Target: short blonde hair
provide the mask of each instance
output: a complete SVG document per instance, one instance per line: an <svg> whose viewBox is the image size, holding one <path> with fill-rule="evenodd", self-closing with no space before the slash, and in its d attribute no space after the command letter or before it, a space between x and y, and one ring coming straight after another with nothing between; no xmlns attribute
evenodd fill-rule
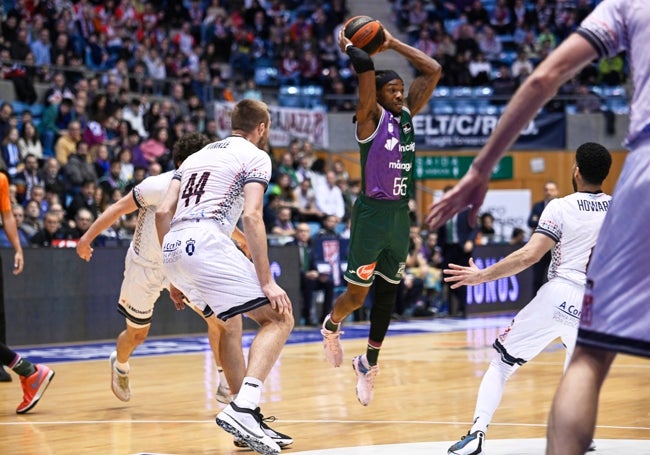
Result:
<svg viewBox="0 0 650 455"><path fill-rule="evenodd" d="M244 99L237 103L231 114L231 122L232 130L239 130L248 133L254 130L262 123L268 125L270 121L270 114L268 106L264 102L251 99Z"/></svg>

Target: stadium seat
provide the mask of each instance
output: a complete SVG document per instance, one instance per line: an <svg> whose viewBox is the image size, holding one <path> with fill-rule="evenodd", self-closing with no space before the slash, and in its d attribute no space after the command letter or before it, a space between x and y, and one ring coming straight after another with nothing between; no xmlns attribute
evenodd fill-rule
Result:
<svg viewBox="0 0 650 455"><path fill-rule="evenodd" d="M280 106L287 107L302 107L301 97L300 92L300 88L296 86L282 86L279 88L278 99Z"/></svg>
<svg viewBox="0 0 650 455"><path fill-rule="evenodd" d="M278 69L274 67L268 66L259 66L255 68L254 79L257 86L262 87L274 87L279 85L278 73Z"/></svg>
<svg viewBox="0 0 650 455"><path fill-rule="evenodd" d="M435 88L433 93L433 97L437 98L450 96L450 88L446 86L439 86Z"/></svg>
<svg viewBox="0 0 650 455"><path fill-rule="evenodd" d="M316 85L303 86L300 91L302 107L312 109L324 107L323 96L323 87Z"/></svg>
<svg viewBox="0 0 650 455"><path fill-rule="evenodd" d="M434 99L432 98L429 102L429 109L431 113L436 114L454 114L454 104L446 100L440 99Z"/></svg>

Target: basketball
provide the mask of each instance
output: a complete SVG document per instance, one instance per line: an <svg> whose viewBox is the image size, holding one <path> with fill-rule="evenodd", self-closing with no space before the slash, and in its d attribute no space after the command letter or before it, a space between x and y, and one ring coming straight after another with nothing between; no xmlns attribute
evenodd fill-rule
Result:
<svg viewBox="0 0 650 455"><path fill-rule="evenodd" d="M344 31L345 37L349 39L354 45L371 55L377 52L377 51L383 43L385 38L383 28L380 22L368 16L356 16L348 20L344 25Z"/></svg>

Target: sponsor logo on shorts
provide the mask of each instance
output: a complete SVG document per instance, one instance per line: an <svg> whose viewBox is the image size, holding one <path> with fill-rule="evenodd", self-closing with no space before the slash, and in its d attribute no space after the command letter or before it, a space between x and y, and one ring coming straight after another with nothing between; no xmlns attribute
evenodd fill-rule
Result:
<svg viewBox="0 0 650 455"><path fill-rule="evenodd" d="M179 239L174 242L168 242L163 245L163 263L172 263L177 261L182 253L182 250L178 249L181 247L182 243Z"/></svg>
<svg viewBox="0 0 650 455"><path fill-rule="evenodd" d="M181 242L182 241L178 240L175 242L168 242L163 245L163 253L165 252L169 252L174 251L179 247L181 246Z"/></svg>
<svg viewBox="0 0 650 455"><path fill-rule="evenodd" d="M374 272L376 265L376 261L373 263L361 266L356 269L356 273L358 277L364 280L367 280L371 278Z"/></svg>
<svg viewBox="0 0 650 455"><path fill-rule="evenodd" d="M194 254L195 250L195 240L191 239L190 239L186 241L186 245L185 250L188 255L188 256L192 256Z"/></svg>
<svg viewBox="0 0 650 455"><path fill-rule="evenodd" d="M577 328L581 313L581 308L574 305L567 305L566 300L559 305L555 309L553 317L554 320L568 326Z"/></svg>

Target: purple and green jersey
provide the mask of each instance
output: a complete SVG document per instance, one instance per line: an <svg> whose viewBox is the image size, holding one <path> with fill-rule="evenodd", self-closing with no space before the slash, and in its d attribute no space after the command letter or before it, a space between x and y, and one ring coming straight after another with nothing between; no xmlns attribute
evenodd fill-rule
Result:
<svg viewBox="0 0 650 455"><path fill-rule="evenodd" d="M380 120L376 129L370 137L364 140L357 139L360 149L362 193L373 199L394 201L414 198L414 184L413 180L415 156L415 144L413 123L410 111L406 108L402 108L401 116L397 117L382 107Z"/></svg>

